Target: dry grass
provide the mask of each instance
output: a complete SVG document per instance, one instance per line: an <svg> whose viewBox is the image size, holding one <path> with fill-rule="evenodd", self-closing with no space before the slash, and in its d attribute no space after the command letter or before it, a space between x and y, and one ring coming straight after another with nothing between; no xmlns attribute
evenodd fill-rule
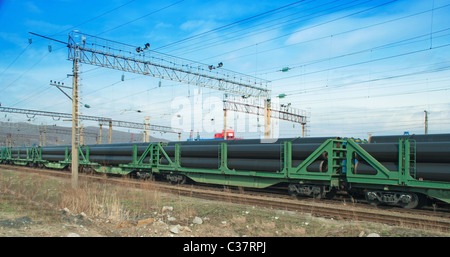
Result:
<svg viewBox="0 0 450 257"><path fill-rule="evenodd" d="M144 183L141 189L132 189L125 187L85 182L81 184L76 191L70 188L63 190L60 206L63 208L68 208L74 212L79 213L83 212L91 217L98 217L107 219L118 222L125 220L147 215L159 207L161 200L160 193L154 190L151 182Z"/></svg>
<svg viewBox="0 0 450 257"><path fill-rule="evenodd" d="M145 183L141 189L131 189L124 187L81 181L77 190L72 189L68 181L53 179L36 175L31 176L27 174L8 172L0 176L0 190L6 193L12 194L16 197L27 201L36 205L44 205L61 209L68 209L74 214L84 213L90 217L106 218L112 221L119 221L128 219L133 217L146 215L159 205L161 201L159 193L154 190L151 182Z"/></svg>
<svg viewBox="0 0 450 257"><path fill-rule="evenodd" d="M73 212L77 213L81 213L83 212L89 216L94 217L101 217L119 221L120 220L126 218L128 213L121 210L119 197L113 192L109 192L104 186L103 188L95 184L82 183L78 189L66 188L62 191L60 206L62 209L67 208Z"/></svg>

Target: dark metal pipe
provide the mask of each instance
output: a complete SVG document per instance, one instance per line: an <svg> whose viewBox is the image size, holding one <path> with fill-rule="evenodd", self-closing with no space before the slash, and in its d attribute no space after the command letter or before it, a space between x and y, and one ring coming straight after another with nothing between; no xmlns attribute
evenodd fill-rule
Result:
<svg viewBox="0 0 450 257"><path fill-rule="evenodd" d="M43 160L50 161L63 161L65 159L65 155L50 154L46 154L44 155L43 153L42 158Z"/></svg>
<svg viewBox="0 0 450 257"><path fill-rule="evenodd" d="M42 147L41 152L43 154L65 154L66 148L67 147ZM71 148L69 148L69 151L71 151Z"/></svg>
<svg viewBox="0 0 450 257"><path fill-rule="evenodd" d="M268 159L249 159L235 158L227 159L227 166L230 170L245 171L251 171L274 172L280 172L283 168L284 163L280 160ZM214 169L218 169L220 165L219 159L213 158L187 158L185 157L180 160L182 167L187 168L195 168ZM326 172L327 170L325 161L316 161L307 167L307 171L312 172ZM301 164L304 160L292 160L292 166L296 167ZM166 158L161 158L161 164L168 165L169 163ZM174 157L170 157L172 161L174 161Z"/></svg>
<svg viewBox="0 0 450 257"><path fill-rule="evenodd" d="M416 140L416 142L445 142L443 141L449 142L450 140L450 134L429 134L427 135L400 135L378 136L371 136L369 139L369 143L381 143L398 142L400 138L404 138L405 139L407 138Z"/></svg>
<svg viewBox="0 0 450 257"><path fill-rule="evenodd" d="M311 155L321 144L315 144L311 143L309 144L292 144L292 159L305 159ZM325 160L327 157L327 153L325 152L321 154L318 159L323 160Z"/></svg>
<svg viewBox="0 0 450 257"><path fill-rule="evenodd" d="M361 161L358 161L355 165L354 173L356 174L363 175L375 175L377 174L377 170L368 164ZM388 162L386 163L380 163L384 166L390 171L394 172L398 172L399 168L398 164L393 162Z"/></svg>
<svg viewBox="0 0 450 257"><path fill-rule="evenodd" d="M361 144L360 146L379 162L394 162L398 161L399 155L399 144L397 143L380 143L378 144ZM359 161L363 160L362 159L358 154L355 158Z"/></svg>
<svg viewBox="0 0 450 257"><path fill-rule="evenodd" d="M327 172L328 167L327 162L328 161L315 161L307 167L307 171L310 172Z"/></svg>
<svg viewBox="0 0 450 257"><path fill-rule="evenodd" d="M283 168L283 164L284 163L279 160L267 159L242 159L235 158L231 159L228 159L228 161L227 165L230 170L251 171L277 172L280 172Z"/></svg>
<svg viewBox="0 0 450 257"><path fill-rule="evenodd" d="M417 142L415 145L415 150L416 162L445 163L450 163L450 142ZM399 158L399 143L377 143L375 144L361 144L360 146L379 162L398 162ZM356 159L360 161L363 159L357 155ZM414 152L414 147L410 150Z"/></svg>
<svg viewBox="0 0 450 257"><path fill-rule="evenodd" d="M219 169L218 168L220 165L218 161L218 159L210 158L181 158L180 163L181 163L181 167L192 168L215 169ZM172 162L175 158L171 158Z"/></svg>
<svg viewBox="0 0 450 257"><path fill-rule="evenodd" d="M131 144L127 146L106 147L102 146L103 147L94 147L96 146L89 147L89 153L93 155L104 155L125 156L132 156L134 148ZM146 147L147 146L138 146L138 155L143 153L145 151Z"/></svg>
<svg viewBox="0 0 450 257"><path fill-rule="evenodd" d="M244 145L232 145L228 146L228 150L227 155L230 158L250 158L248 159L258 158L280 159L280 145L274 144L248 144Z"/></svg>
<svg viewBox="0 0 450 257"><path fill-rule="evenodd" d="M181 156L184 157L218 157L220 145L185 145L181 146ZM175 146L173 145L171 146L165 146L164 149L169 156L174 156L175 154Z"/></svg>
<svg viewBox="0 0 450 257"><path fill-rule="evenodd" d="M261 171L276 172L282 170L283 163L279 160L265 159L249 159L229 158L227 164L228 168L232 170L247 171ZM181 157L180 163L182 167L191 168L219 169L220 164L219 159L215 158L199 158ZM161 159L161 164L166 165L170 163L164 158ZM173 162L174 158L170 157Z"/></svg>
<svg viewBox="0 0 450 257"><path fill-rule="evenodd" d="M416 163L416 172L412 171L410 173L412 177L421 180L439 181L450 182L450 163ZM367 164L362 162L356 162L354 174L369 175L376 175L377 171L374 168ZM388 162L384 163L380 163L384 166L391 172L398 172L399 168L398 163L392 162Z"/></svg>
<svg viewBox="0 0 450 257"><path fill-rule="evenodd" d="M180 163L181 163L181 167L186 168L194 168L213 169L218 169L219 165L218 159L212 158L189 158L183 157L185 158L181 158ZM160 159L160 164L164 165L168 165L169 161L165 158L164 157ZM175 159L173 156L169 156L170 160L174 163Z"/></svg>
<svg viewBox="0 0 450 257"><path fill-rule="evenodd" d="M303 157L305 150L297 144L304 145L305 148L312 147L311 152L315 150L319 145L331 137L318 137L316 138L286 138L278 139L274 142L268 143L261 143L261 139L233 140L218 140L196 141L186 141L182 142L174 141L170 142L164 148L169 155L173 155L175 150L175 144L179 143L182 150L182 156L197 157L217 157L221 142L227 142L229 151L233 156L235 150L237 157L242 157L239 153L246 152L250 152L246 158L261 157L267 158L267 155L273 156L270 158L280 158L280 152L282 141L291 141L293 145L293 154L296 155L298 151L299 156ZM90 153L95 154L121 155L125 156L131 154L133 150L133 145L138 145L138 155L143 153L150 143L118 143L116 144L103 144L89 145ZM47 146L42 148L42 152L50 154L60 154L65 153L66 146ZM256 151L262 151L262 157L257 153L250 153ZM239 148L242 147L247 148L247 150L243 150ZM251 148L259 148L257 149L249 149Z"/></svg>
<svg viewBox="0 0 450 257"><path fill-rule="evenodd" d="M448 163L417 163L416 166L416 174L410 174L417 179L429 180L434 181L441 181L450 182L450 164Z"/></svg>
<svg viewBox="0 0 450 257"><path fill-rule="evenodd" d="M229 145L248 144L261 144L265 145L274 144L281 144L285 141L290 141L294 144L295 143L301 144L310 143L319 143L321 144L328 139L337 138L339 137L310 137L308 138L290 138L268 139L253 139L231 140L213 140L191 141L185 141L181 142L177 141L172 141L168 143L169 146L174 145L177 143L180 143L180 145L219 145L224 142Z"/></svg>
<svg viewBox="0 0 450 257"><path fill-rule="evenodd" d="M276 144L233 144L227 146L227 156L230 158L253 158L257 159L259 158L280 159L282 149L282 145ZM219 153L220 145L183 145L181 148L181 157L218 157ZM322 144L292 144L292 153L293 159L304 159L317 149ZM167 146L163 148L169 156L174 156L175 152L175 146ZM325 155L320 158L325 159Z"/></svg>
<svg viewBox="0 0 450 257"><path fill-rule="evenodd" d="M439 163L450 163L450 142L417 142L416 145L416 162L420 163L424 162Z"/></svg>

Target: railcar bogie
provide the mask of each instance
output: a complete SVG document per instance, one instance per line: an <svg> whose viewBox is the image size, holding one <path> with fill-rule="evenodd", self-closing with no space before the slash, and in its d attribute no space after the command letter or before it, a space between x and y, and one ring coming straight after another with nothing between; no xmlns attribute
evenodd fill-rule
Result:
<svg viewBox="0 0 450 257"><path fill-rule="evenodd" d="M386 191L371 190L367 190L365 193L365 197L368 203L374 205L386 204L387 205L397 206L409 209L413 209L423 205L426 202L422 195L411 192Z"/></svg>

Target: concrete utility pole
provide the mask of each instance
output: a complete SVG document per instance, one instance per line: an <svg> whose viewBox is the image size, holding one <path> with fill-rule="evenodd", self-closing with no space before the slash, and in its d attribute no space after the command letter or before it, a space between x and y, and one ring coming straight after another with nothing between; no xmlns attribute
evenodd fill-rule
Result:
<svg viewBox="0 0 450 257"><path fill-rule="evenodd" d="M149 142L149 135L150 131L149 127L150 123L150 117L145 117L144 127L144 131L145 135L144 142Z"/></svg>
<svg viewBox="0 0 450 257"><path fill-rule="evenodd" d="M424 110L425 114L425 134L428 134L428 111Z"/></svg>
<svg viewBox="0 0 450 257"><path fill-rule="evenodd" d="M224 140L227 140L227 111L224 107Z"/></svg>
<svg viewBox="0 0 450 257"><path fill-rule="evenodd" d="M73 89L72 87L73 94L72 101L73 105L72 116L72 161L71 165L72 179L71 178L72 184L72 188L77 190L78 186L78 129L78 99L79 101L78 94L78 57L79 53L78 46L76 46L75 53L75 58L73 58Z"/></svg>
<svg viewBox="0 0 450 257"><path fill-rule="evenodd" d="M266 99L265 102L264 108L265 122L265 130L264 137L266 138L270 138L272 137L271 122L271 103L270 99Z"/></svg>

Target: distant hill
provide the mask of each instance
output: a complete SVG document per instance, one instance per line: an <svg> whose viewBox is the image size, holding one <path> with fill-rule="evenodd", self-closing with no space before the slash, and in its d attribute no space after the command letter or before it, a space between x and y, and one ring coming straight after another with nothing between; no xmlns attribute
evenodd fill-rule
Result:
<svg viewBox="0 0 450 257"><path fill-rule="evenodd" d="M45 134L45 145L67 145L71 144L71 127L65 127L53 125L49 126L38 125L30 124L22 122L18 123L0 122L0 146L6 146L11 142L13 146L21 146L38 145L43 144ZM113 126L111 139L111 143L143 142L143 133L141 132L132 133L115 130ZM100 127L85 127L83 130L83 144L95 144L100 142ZM109 128L104 126L103 125L101 141L102 144L109 143ZM166 142L169 140L150 136L149 138L150 142Z"/></svg>

